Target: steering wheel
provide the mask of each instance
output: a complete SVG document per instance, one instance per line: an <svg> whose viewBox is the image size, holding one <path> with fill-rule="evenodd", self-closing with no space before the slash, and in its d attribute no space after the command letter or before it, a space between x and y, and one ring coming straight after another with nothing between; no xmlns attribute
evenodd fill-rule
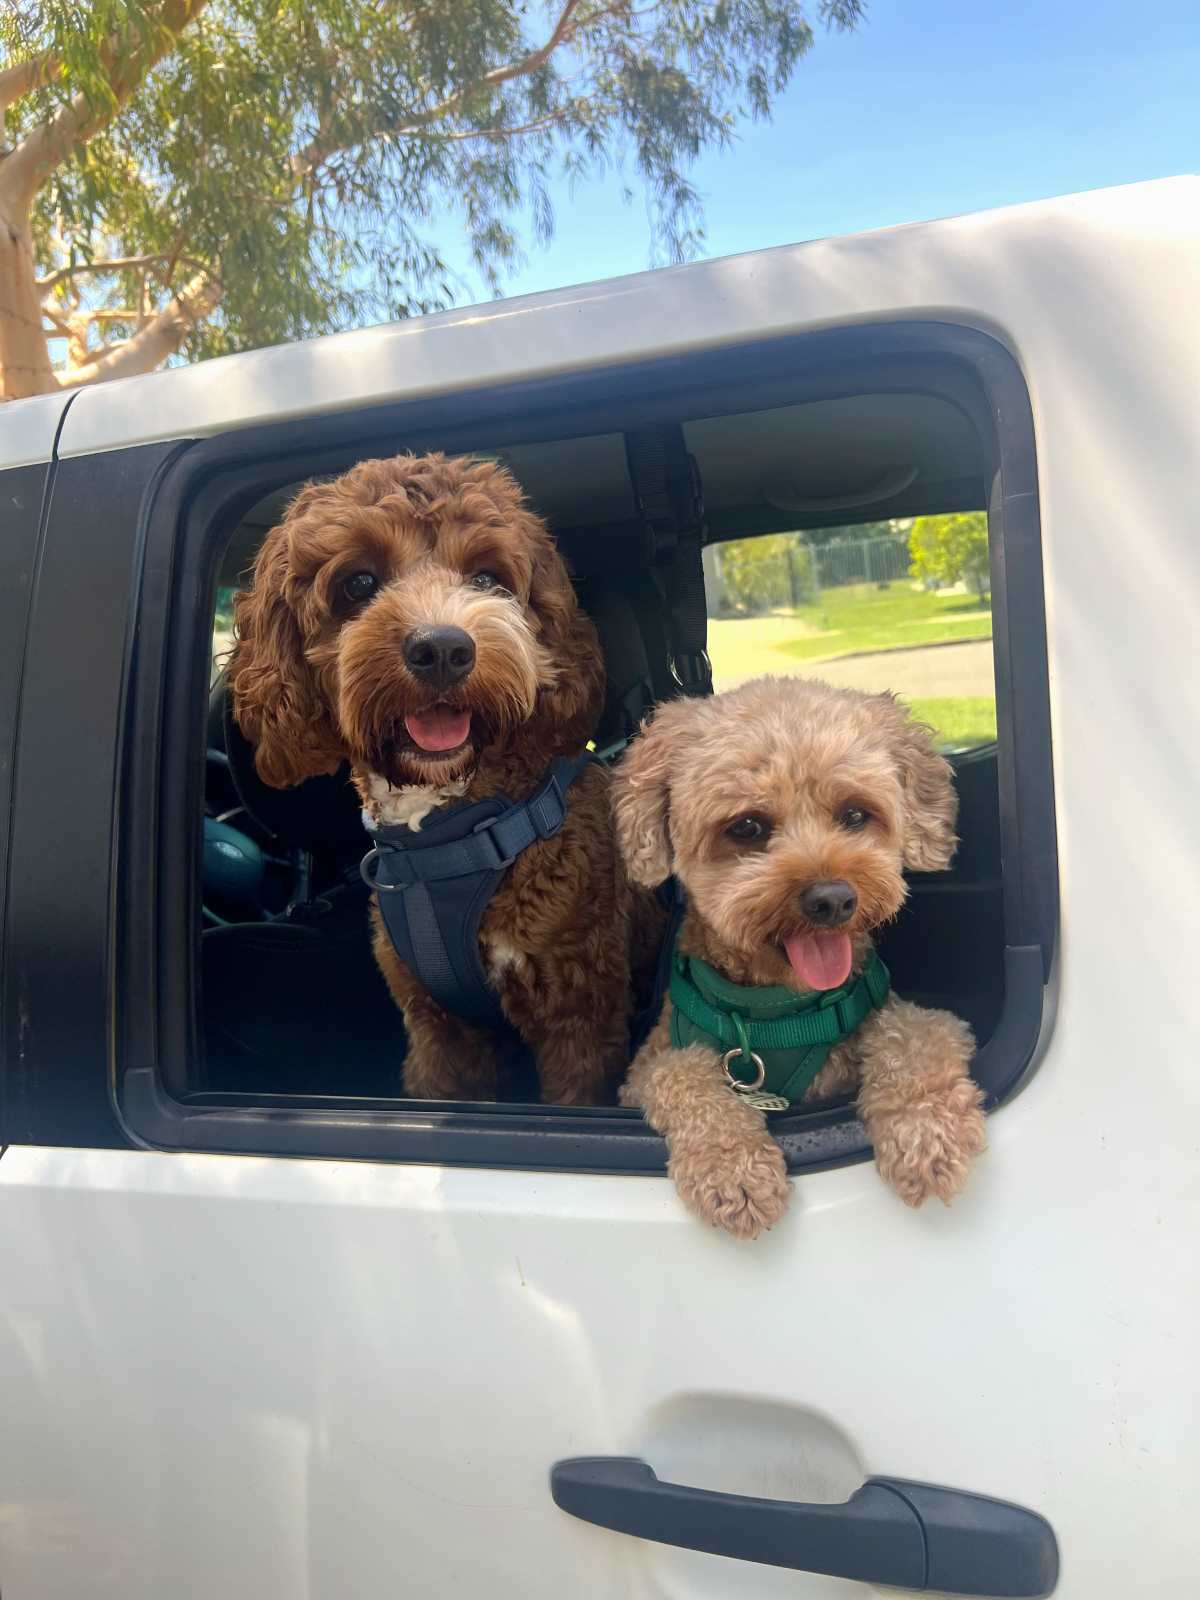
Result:
<svg viewBox="0 0 1200 1600"><path fill-rule="evenodd" d="M242 921L271 921L283 915L302 894L308 875L308 864L303 852L296 850L281 854L269 847L274 841L266 837L242 804L232 778L227 754L210 747L206 752L205 816L203 821L202 914L207 925L219 927Z"/></svg>

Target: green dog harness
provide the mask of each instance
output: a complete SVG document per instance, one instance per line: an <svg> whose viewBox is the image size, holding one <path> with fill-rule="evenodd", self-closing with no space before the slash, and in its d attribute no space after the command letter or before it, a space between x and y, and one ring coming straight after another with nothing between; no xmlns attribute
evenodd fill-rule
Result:
<svg viewBox="0 0 1200 1600"><path fill-rule="evenodd" d="M671 1002L670 1039L676 1048L695 1043L708 1045L723 1056L723 1066L731 1086L765 1110L781 1110L800 1101L825 1063L832 1047L850 1037L872 1010L881 1007L890 990L890 977L885 965L873 951L861 972L836 989L800 995L785 986L759 987L734 985L698 957L684 955L676 949L669 989Z"/></svg>

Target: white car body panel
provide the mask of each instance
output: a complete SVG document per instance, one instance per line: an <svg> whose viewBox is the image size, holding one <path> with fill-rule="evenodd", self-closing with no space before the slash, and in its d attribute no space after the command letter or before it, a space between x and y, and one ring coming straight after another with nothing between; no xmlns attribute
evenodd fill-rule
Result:
<svg viewBox="0 0 1200 1600"><path fill-rule="evenodd" d="M53 456L55 440L63 413L73 398L73 391L58 391L48 395L29 398L0 405L0 470L49 462Z"/></svg>

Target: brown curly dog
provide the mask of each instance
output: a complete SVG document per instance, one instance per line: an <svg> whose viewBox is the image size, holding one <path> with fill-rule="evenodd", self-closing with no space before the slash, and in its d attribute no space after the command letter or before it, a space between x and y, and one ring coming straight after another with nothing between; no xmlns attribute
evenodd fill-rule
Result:
<svg viewBox="0 0 1200 1600"><path fill-rule="evenodd" d="M364 461L334 481L302 489L257 555L251 587L235 603L238 638L229 675L236 721L255 748L257 769L266 783L285 788L348 763L366 811L375 822L418 828L431 811L451 800L499 794L521 801L537 788L553 758L582 752L599 716L605 683L596 631L578 606L567 571L547 531L507 472L491 462L428 455ZM481 955L505 1016L535 1052L543 1099L565 1105L609 1101L627 1061L629 1012L629 894L615 846L605 771L591 765L571 787L566 820L557 836L537 842L520 854L488 905L480 926ZM374 952L409 1031L406 1091L418 1098L492 1099L498 1091L498 1040L442 1011L397 956L374 903Z"/></svg>
<svg viewBox="0 0 1200 1600"><path fill-rule="evenodd" d="M618 768L613 792L618 838L632 880L650 886L675 873L688 902L677 948L738 985L781 986L800 994L837 988L861 971L872 950L871 931L896 915L906 896L903 870L944 870L954 857L957 804L949 766L896 700L800 679L762 678L710 699L674 701L657 711ZM968 1074L974 1044L968 1026L947 1012L925 1010L891 996L830 1052L804 1099L823 1099L854 1090L880 1173L907 1204L916 1206L933 1194L947 1202L963 1187L970 1162L986 1145L980 1090ZM739 1236L752 1237L781 1218L789 1199L784 1155L767 1131L764 1114L730 1086L717 1052L706 1043L671 1047L670 999L620 1091L668 1141L671 1174L684 1201L698 1216Z"/></svg>

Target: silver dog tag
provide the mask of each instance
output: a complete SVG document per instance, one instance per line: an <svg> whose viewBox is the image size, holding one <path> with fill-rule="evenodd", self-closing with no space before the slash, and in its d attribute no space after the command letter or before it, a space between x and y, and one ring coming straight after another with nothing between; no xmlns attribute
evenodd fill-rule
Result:
<svg viewBox="0 0 1200 1600"><path fill-rule="evenodd" d="M787 1099L770 1093L758 1091L746 1091L739 1093L739 1098L748 1105L765 1112L777 1112L789 1109L790 1103Z"/></svg>

